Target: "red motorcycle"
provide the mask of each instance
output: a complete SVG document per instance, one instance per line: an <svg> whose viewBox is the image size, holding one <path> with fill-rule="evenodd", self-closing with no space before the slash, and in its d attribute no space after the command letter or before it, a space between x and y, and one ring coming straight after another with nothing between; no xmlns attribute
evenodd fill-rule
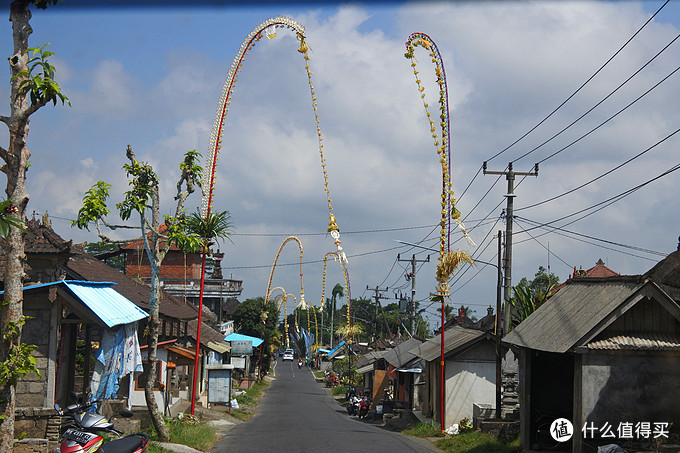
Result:
<svg viewBox="0 0 680 453"><path fill-rule="evenodd" d="M369 411L372 401L372 396L371 391L365 390L362 398L359 404L358 416L360 419L366 417Z"/></svg>
<svg viewBox="0 0 680 453"><path fill-rule="evenodd" d="M58 415L69 418L66 424L71 426L63 434L59 443L51 453L141 453L147 450L149 439L146 433L135 433L122 438L116 439L104 444L104 438L97 432L108 432L120 437L123 433L115 429L111 423L103 415L88 411L92 406L101 401L83 402L82 397L78 397L75 403L62 410L58 404L53 405ZM121 416L128 417L134 415L127 408L120 412Z"/></svg>

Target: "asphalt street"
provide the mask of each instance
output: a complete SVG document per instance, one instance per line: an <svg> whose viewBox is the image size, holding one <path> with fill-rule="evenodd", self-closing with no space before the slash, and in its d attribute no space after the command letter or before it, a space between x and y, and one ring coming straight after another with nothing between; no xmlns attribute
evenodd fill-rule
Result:
<svg viewBox="0 0 680 453"><path fill-rule="evenodd" d="M278 360L276 368L275 378L257 407L255 416L231 428L215 446L211 452L354 452L428 452L439 451L427 440L413 438L391 432L348 415L345 409L337 403L327 388L316 382L309 368L298 369L296 362Z"/></svg>

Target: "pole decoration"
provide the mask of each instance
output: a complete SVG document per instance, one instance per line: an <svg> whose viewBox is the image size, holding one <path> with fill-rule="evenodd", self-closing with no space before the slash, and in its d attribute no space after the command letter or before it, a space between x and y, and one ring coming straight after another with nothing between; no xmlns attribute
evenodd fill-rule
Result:
<svg viewBox="0 0 680 453"><path fill-rule="evenodd" d="M202 214L206 216L211 212L214 193L217 163L223 139L223 131L238 75L242 68L246 56L265 35L270 40L277 36L276 30L281 28L290 29L294 32L299 42L298 52L303 54L315 120L320 158L324 181L324 187L329 211L328 232L332 235L339 254L343 260L347 262L345 254L341 246L339 229L333 211L332 201L329 187L323 141L318 112L317 97L309 64L309 49L306 39L304 26L292 18L280 16L266 20L257 25L245 38L232 62L219 99L210 139L205 172L202 186L204 190L201 209Z"/></svg>

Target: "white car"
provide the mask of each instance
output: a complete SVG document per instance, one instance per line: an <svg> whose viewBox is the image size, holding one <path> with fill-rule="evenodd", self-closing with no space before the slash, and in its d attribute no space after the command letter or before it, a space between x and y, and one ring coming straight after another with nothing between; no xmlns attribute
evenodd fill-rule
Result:
<svg viewBox="0 0 680 453"><path fill-rule="evenodd" d="M287 349L289 350L285 350L282 359L284 361L288 360L293 361L294 359L294 354L292 349Z"/></svg>

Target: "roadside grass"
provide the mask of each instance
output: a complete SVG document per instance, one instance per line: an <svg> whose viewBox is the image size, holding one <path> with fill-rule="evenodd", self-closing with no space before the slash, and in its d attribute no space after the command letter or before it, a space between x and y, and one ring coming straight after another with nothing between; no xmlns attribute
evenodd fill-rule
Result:
<svg viewBox="0 0 680 453"><path fill-rule="evenodd" d="M201 451L207 451L217 442L218 438L215 429L207 424L202 422L194 423L183 422L176 420L166 420L170 431L170 442L185 445ZM270 383L264 380L254 383L252 387L248 389L244 389L245 393L235 397L241 407L231 411L230 415L242 421L246 420L254 415L252 409L257 406L266 389ZM147 452L152 453L172 453L172 451L161 447L150 441ZM151 441L156 440L156 433L152 426L148 431Z"/></svg>
<svg viewBox="0 0 680 453"><path fill-rule="evenodd" d="M323 378L325 377L325 373L322 371L314 371L313 373L316 378L324 379Z"/></svg>
<svg viewBox="0 0 680 453"><path fill-rule="evenodd" d="M433 422L429 423L425 422L420 422L413 428L402 431L403 434L415 437L444 437L444 435L441 431L441 428Z"/></svg>
<svg viewBox="0 0 680 453"><path fill-rule="evenodd" d="M342 385L339 385L339 386L331 388L331 393L334 397L335 396L345 395L347 390L346 386Z"/></svg>
<svg viewBox="0 0 680 453"><path fill-rule="evenodd" d="M456 453L520 453L522 450L519 443L519 438L508 444L502 443L492 436L476 431L472 431L435 441L434 445L438 448L447 452Z"/></svg>
<svg viewBox="0 0 680 453"><path fill-rule="evenodd" d="M169 442L188 446L201 451L209 450L215 444L218 439L215 429L211 426L204 423L189 423L176 420L166 420L170 433L170 438ZM163 453L171 451L154 444L156 440L156 435L155 431L152 427L148 429L151 441L147 449L148 453Z"/></svg>

